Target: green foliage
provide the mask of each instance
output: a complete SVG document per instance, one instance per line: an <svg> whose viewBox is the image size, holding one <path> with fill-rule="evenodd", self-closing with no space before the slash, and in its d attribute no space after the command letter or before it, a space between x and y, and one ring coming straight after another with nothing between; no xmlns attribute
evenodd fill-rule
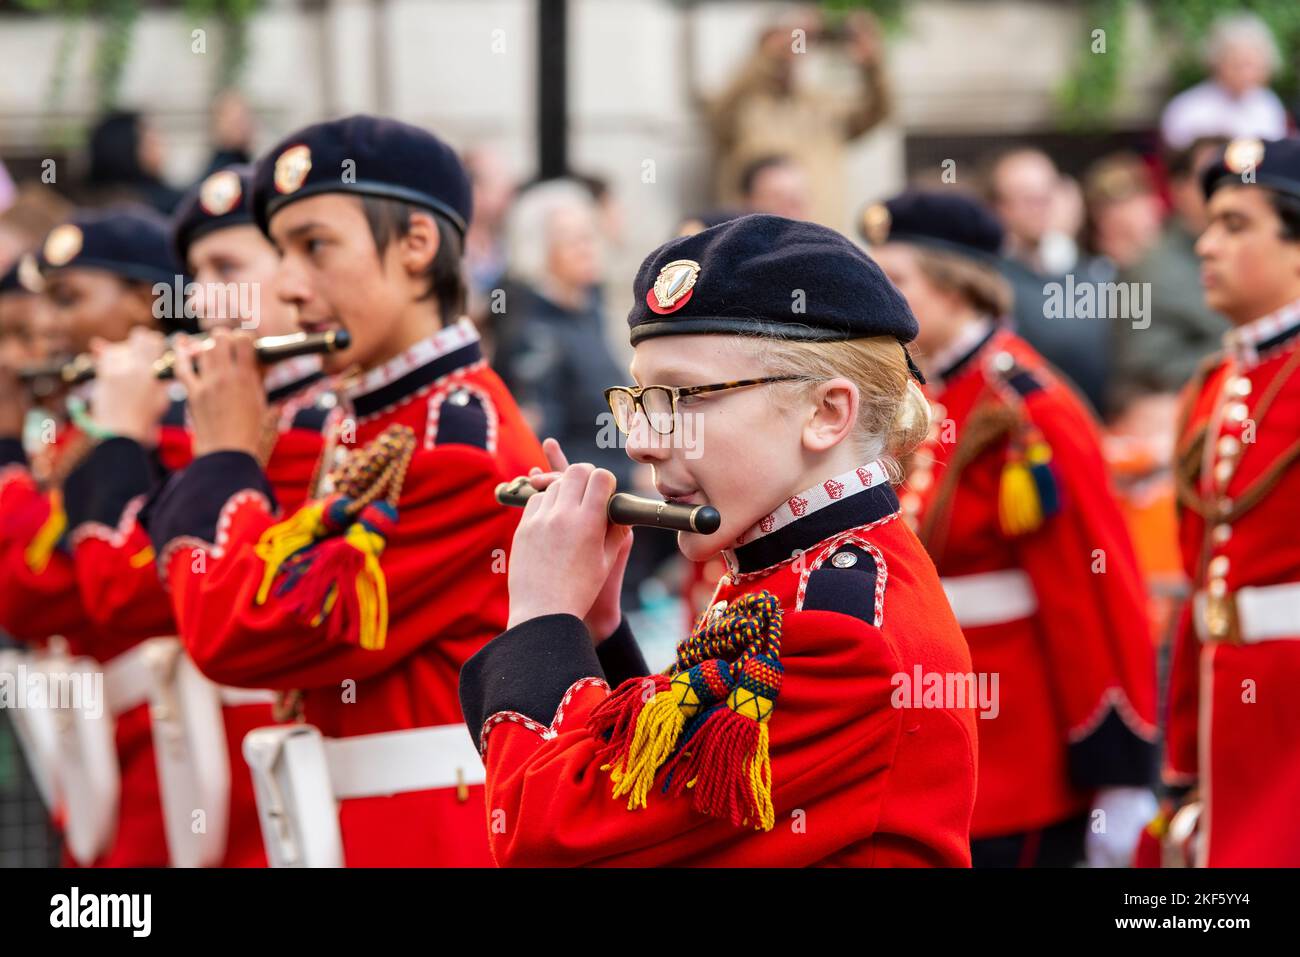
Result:
<svg viewBox="0 0 1300 957"><path fill-rule="evenodd" d="M122 74L131 56L134 29L146 0L17 0L22 6L34 12L62 16L66 23L50 78L49 103L56 111L64 99L72 57L75 53L82 28L91 22L100 27L93 67L96 104L100 110L110 109L117 104ZM260 7L262 0L180 0L179 4L192 22L216 19L222 32L221 55L215 78L218 89L236 84L247 61L249 21Z"/></svg>
<svg viewBox="0 0 1300 957"><path fill-rule="evenodd" d="M1074 128L1094 128L1104 125L1120 91L1125 67L1130 57L1141 52L1127 50L1124 26L1127 15L1136 4L1144 4L1153 13L1156 34L1175 43L1171 71L1171 94L1205 79L1203 47L1215 19L1234 12L1253 12L1270 26L1283 58L1272 86L1286 99L1293 99L1298 92L1295 65L1300 58L1300 3L1295 0L1083 0L1081 52L1070 75L1056 93L1062 124ZM1106 31L1106 54L1091 53L1092 31L1099 28Z"/></svg>

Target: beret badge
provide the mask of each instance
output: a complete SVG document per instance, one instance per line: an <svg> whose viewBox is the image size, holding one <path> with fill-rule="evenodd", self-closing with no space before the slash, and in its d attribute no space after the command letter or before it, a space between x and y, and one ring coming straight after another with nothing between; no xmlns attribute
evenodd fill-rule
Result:
<svg viewBox="0 0 1300 957"><path fill-rule="evenodd" d="M38 263L34 255L27 253L22 256L19 261L17 274L20 285L28 292L33 294L42 292L44 287L44 281L41 275Z"/></svg>
<svg viewBox="0 0 1300 957"><path fill-rule="evenodd" d="M312 166L311 153L309 147L303 143L287 148L277 159L274 168L274 184L277 191L283 194L295 192L302 186Z"/></svg>
<svg viewBox="0 0 1300 957"><path fill-rule="evenodd" d="M1231 141L1225 149L1223 162L1227 169L1236 174L1242 174L1258 166L1264 157L1265 147L1261 140L1253 138L1243 138Z"/></svg>
<svg viewBox="0 0 1300 957"><path fill-rule="evenodd" d="M878 203L868 206L864 211L862 217L862 227L863 235L871 245L880 245L887 241L892 226L892 216L887 206L883 203Z"/></svg>
<svg viewBox="0 0 1300 957"><path fill-rule="evenodd" d="M230 170L223 170L214 173L205 180L200 188L199 201L201 208L210 215L216 217L225 215L237 206L242 194L242 188L238 174Z"/></svg>
<svg viewBox="0 0 1300 957"><path fill-rule="evenodd" d="M73 224L63 224L51 231L46 240L43 250L43 256L52 267L60 267L67 264L78 255L83 245L83 235L81 229Z"/></svg>
<svg viewBox="0 0 1300 957"><path fill-rule="evenodd" d="M684 306L690 298L701 268L699 264L692 260L683 259L671 262L662 267L651 290L647 293L646 302L652 312L662 315L674 312Z"/></svg>

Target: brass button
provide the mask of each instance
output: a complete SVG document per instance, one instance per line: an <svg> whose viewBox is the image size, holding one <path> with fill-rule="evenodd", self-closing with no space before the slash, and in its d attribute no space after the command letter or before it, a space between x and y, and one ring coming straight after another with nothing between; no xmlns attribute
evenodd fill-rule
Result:
<svg viewBox="0 0 1300 957"><path fill-rule="evenodd" d="M852 567L857 564L858 558L853 552L846 552L837 553L832 557L831 561L834 566L842 569Z"/></svg>
<svg viewBox="0 0 1300 957"><path fill-rule="evenodd" d="M1229 435L1225 435L1219 439L1217 446L1217 450L1220 456L1229 458L1237 456L1241 449L1241 443L1236 437Z"/></svg>
<svg viewBox="0 0 1300 957"><path fill-rule="evenodd" d="M1227 592L1226 582L1221 578L1213 578L1208 582L1207 587L1208 594L1212 597L1217 598L1221 598L1225 596Z"/></svg>
<svg viewBox="0 0 1300 957"><path fill-rule="evenodd" d="M1244 422L1247 418L1249 414L1249 410L1245 403L1239 402L1233 402L1226 408L1226 414L1229 420L1238 423Z"/></svg>
<svg viewBox="0 0 1300 957"><path fill-rule="evenodd" d="M919 472L911 477L909 483L916 491L922 492L929 488L933 480L933 475L929 470Z"/></svg>
<svg viewBox="0 0 1300 957"><path fill-rule="evenodd" d="M1223 555L1218 555L1212 559L1209 563L1207 571L1210 576L1216 579L1220 579L1225 576L1229 568L1229 560L1227 556Z"/></svg>
<svg viewBox="0 0 1300 957"><path fill-rule="evenodd" d="M710 614L714 617L720 617L726 610L728 606L728 602L725 600L720 600L711 607Z"/></svg>
<svg viewBox="0 0 1300 957"><path fill-rule="evenodd" d="M906 511L913 512L918 511L921 503L920 496L913 492L909 492L904 494L901 500L901 505Z"/></svg>
<svg viewBox="0 0 1300 957"><path fill-rule="evenodd" d="M1230 480L1234 473L1234 463L1230 461L1219 461L1215 466L1213 474L1217 483L1224 486Z"/></svg>
<svg viewBox="0 0 1300 957"><path fill-rule="evenodd" d="M1212 532L1212 539L1217 544L1224 544L1231 538L1232 532L1231 526L1225 523L1216 525Z"/></svg>
<svg viewBox="0 0 1300 957"><path fill-rule="evenodd" d="M1243 377L1237 377L1229 381L1228 388L1230 394L1240 397L1244 397L1250 395L1252 388L1252 384L1250 379Z"/></svg>

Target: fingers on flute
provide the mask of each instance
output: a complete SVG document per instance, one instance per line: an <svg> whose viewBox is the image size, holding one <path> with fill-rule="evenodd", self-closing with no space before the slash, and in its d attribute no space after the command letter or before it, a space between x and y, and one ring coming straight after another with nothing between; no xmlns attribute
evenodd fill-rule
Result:
<svg viewBox="0 0 1300 957"><path fill-rule="evenodd" d="M582 501L582 507L594 509L598 506L603 510L616 488L616 478L613 473L605 469L594 468L587 481Z"/></svg>
<svg viewBox="0 0 1300 957"><path fill-rule="evenodd" d="M543 449L552 471L561 472L568 468L570 464L558 440L552 437L547 437L543 443Z"/></svg>

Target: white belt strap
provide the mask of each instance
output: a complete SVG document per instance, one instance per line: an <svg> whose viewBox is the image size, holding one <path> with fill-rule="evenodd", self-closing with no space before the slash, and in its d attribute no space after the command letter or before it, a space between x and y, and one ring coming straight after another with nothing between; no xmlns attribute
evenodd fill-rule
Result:
<svg viewBox="0 0 1300 957"><path fill-rule="evenodd" d="M1273 640L1300 640L1300 582L1264 586L1249 586L1238 589L1232 593L1237 615L1240 640L1244 643L1255 643ZM1205 618L1207 595L1203 590L1197 592L1194 598L1194 617L1197 634L1203 642L1213 640L1208 631Z"/></svg>
<svg viewBox="0 0 1300 957"><path fill-rule="evenodd" d="M43 668L42 658L37 654L15 649L0 650L0 680L12 681L15 698L12 708L8 709L14 731L31 774L47 810L53 812L59 801L57 770L58 733L56 716L48 701L42 701L39 707L28 701L20 683L35 677L37 681Z"/></svg>
<svg viewBox="0 0 1300 957"><path fill-rule="evenodd" d="M483 765L465 725L448 725L325 740L317 728L307 725L288 725L256 729L246 736L242 749L252 771L264 841L271 867L336 867L344 866L337 800L477 784L486 780Z"/></svg>
<svg viewBox="0 0 1300 957"><path fill-rule="evenodd" d="M414 729L324 740L333 792L339 799L384 795L414 791L440 789L483 783L486 779L484 765L466 726L459 724Z"/></svg>
<svg viewBox="0 0 1300 957"><path fill-rule="evenodd" d="M1038 609L1036 594L1029 576L1022 569L1008 569L1000 571L942 578L942 584L958 622L963 627L976 627L1018 621L1032 616Z"/></svg>
<svg viewBox="0 0 1300 957"><path fill-rule="evenodd" d="M103 666L105 697L108 711L116 717L149 700L154 681L148 660L147 643L142 642L114 658Z"/></svg>

